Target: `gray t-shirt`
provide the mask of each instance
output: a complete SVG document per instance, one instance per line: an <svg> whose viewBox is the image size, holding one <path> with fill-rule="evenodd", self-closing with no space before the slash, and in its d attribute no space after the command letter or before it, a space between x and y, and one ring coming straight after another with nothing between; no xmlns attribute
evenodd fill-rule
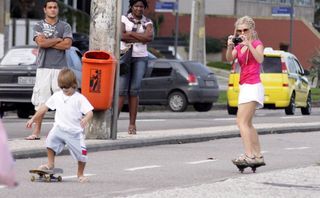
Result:
<svg viewBox="0 0 320 198"><path fill-rule="evenodd" d="M63 21L59 20L58 20L56 24L52 25L47 23L45 20L41 20L41 21L37 23L34 27L34 32L33 39L35 40L36 37L42 34L43 35L47 38L71 38L72 40L72 33L71 26L67 23ZM37 65L39 68L43 68L60 69L64 67L67 67L67 63L65 50L60 50L52 48L43 48L39 47L39 53L37 57Z"/></svg>

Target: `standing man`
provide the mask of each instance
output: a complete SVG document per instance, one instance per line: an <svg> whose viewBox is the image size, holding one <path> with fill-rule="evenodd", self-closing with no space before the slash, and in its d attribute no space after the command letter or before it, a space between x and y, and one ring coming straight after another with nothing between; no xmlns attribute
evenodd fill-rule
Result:
<svg viewBox="0 0 320 198"><path fill-rule="evenodd" d="M35 107L36 112L42 104L43 105L51 95L55 92L59 90L57 79L59 73L62 68L67 66L66 54L65 50L70 48L72 44L72 33L71 26L67 23L58 19L59 8L57 0L46 0L44 6L43 10L45 15L45 19L37 23L34 28L34 40L37 44L39 48L39 53L37 59L37 65L36 80L31 101ZM43 117L41 117L36 123L32 134L24 139L28 140L40 140L41 125Z"/></svg>

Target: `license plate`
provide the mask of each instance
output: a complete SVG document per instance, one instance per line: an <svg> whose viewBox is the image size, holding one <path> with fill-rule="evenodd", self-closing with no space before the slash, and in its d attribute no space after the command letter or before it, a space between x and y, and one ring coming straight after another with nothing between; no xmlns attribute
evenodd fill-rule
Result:
<svg viewBox="0 0 320 198"><path fill-rule="evenodd" d="M36 78L34 77L27 77L22 76L18 77L18 84L23 84L28 85L35 84L35 82Z"/></svg>
<svg viewBox="0 0 320 198"><path fill-rule="evenodd" d="M214 81L205 81L205 85L208 86L214 86Z"/></svg>

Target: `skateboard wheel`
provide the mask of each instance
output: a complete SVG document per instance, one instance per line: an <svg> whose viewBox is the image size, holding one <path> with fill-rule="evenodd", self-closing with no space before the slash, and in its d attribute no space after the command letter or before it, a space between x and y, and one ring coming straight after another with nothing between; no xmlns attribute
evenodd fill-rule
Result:
<svg viewBox="0 0 320 198"><path fill-rule="evenodd" d="M60 176L57 177L58 182L61 182L62 181L62 177Z"/></svg>
<svg viewBox="0 0 320 198"><path fill-rule="evenodd" d="M35 180L35 176L31 176L31 182L34 182Z"/></svg>
<svg viewBox="0 0 320 198"><path fill-rule="evenodd" d="M45 180L46 182L50 182L51 180L50 176L45 176Z"/></svg>

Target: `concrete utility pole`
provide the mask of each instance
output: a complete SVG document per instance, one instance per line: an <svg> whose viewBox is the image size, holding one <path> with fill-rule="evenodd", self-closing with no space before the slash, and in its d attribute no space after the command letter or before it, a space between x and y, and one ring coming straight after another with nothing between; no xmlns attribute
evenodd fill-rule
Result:
<svg viewBox="0 0 320 198"><path fill-rule="evenodd" d="M111 53L116 57L119 57L120 31L121 1L113 0L92 0L91 5L90 33L90 37L89 46L90 50L105 50ZM118 87L117 78L119 72L117 69L116 76L115 89L113 107L113 114L111 109L104 111L94 111L94 115L92 121L86 129L86 139L105 139L110 138L110 132L111 120L118 120L114 117L117 116ZM116 134L111 134L111 139L116 139ZM114 123L116 129L116 123Z"/></svg>
<svg viewBox="0 0 320 198"><path fill-rule="evenodd" d="M0 59L8 49L9 47L9 43L8 39L9 31L10 11L10 0L0 0Z"/></svg>
<svg viewBox="0 0 320 198"><path fill-rule="evenodd" d="M192 8L191 25L190 43L189 50L189 60L193 60L198 61L204 64L206 64L206 59L205 38L205 0L193 0Z"/></svg>
<svg viewBox="0 0 320 198"><path fill-rule="evenodd" d="M292 54L293 50L293 22L294 6L294 0L291 0L290 3L291 10L290 13L290 42L289 40L290 44L289 50Z"/></svg>

